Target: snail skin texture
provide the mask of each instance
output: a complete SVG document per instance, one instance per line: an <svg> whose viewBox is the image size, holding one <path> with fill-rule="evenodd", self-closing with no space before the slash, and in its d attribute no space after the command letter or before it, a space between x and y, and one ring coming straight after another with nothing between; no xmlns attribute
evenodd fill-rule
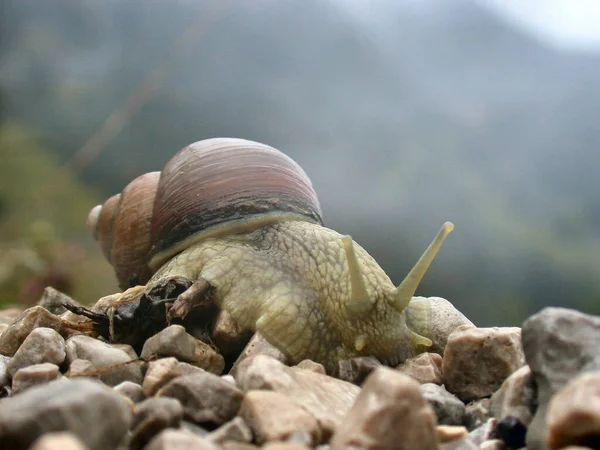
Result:
<svg viewBox="0 0 600 450"><path fill-rule="evenodd" d="M199 281L180 297L192 297L201 286L211 286L211 300L242 327L259 332L294 363L307 359L323 364L329 373L335 372L338 361L359 356L374 356L384 364L396 365L431 345L429 324L431 311L428 299L414 296L417 287L445 238L453 229L452 223L445 223L431 244L400 286L396 287L384 271L364 249L350 238L322 225L319 204L309 179L299 166L281 152L263 144L240 139L218 138L194 143L177 153L161 172L147 175L153 185L149 190L156 199L136 200L135 204L144 203L149 216L138 219L126 210L123 218L108 217L107 204L113 215L114 203L125 203L125 199L113 200L91 210L88 222L111 264L122 259L107 241L117 229L134 229L137 235L149 230L149 250L139 250L144 259L134 255L135 263L125 263L126 270L115 269L123 288L128 277L151 286L161 279L180 276ZM156 215L164 209L163 198L174 209L168 216L171 224L164 225ZM213 186L192 168L197 162L203 171L212 170ZM130 247L138 245L125 238L111 237L113 244L128 242ZM235 167L236 153L241 151L248 158ZM191 205L203 205L202 194L210 199L196 213ZM185 199L176 195L184 186L187 190ZM182 202L191 203L182 216ZM167 184L175 194L161 192ZM107 224L108 231L98 231L99 227ZM234 187L223 194L226 185ZM173 180L184 184L176 188ZM132 189L130 184L122 193Z"/></svg>

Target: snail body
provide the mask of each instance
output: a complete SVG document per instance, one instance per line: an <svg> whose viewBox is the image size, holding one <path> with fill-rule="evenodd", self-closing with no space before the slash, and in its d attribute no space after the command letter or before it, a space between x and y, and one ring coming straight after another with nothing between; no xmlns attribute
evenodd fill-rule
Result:
<svg viewBox="0 0 600 450"><path fill-rule="evenodd" d="M105 205L91 210L88 222L116 273L122 289L137 283L151 285L166 277L182 276L211 286L212 300L222 309L227 311L238 325L259 332L294 362L308 358L324 364L328 371L334 371L338 360L369 355L393 366L431 345L428 319L430 312L427 299L413 296L420 281L446 236L454 226L446 222L430 246L400 286L396 287L384 271L366 251L349 237L323 226L320 205L307 175L293 160L271 147L246 140L218 138L200 141L185 148L175 155L160 173L147 174L126 187L120 197L109 199ZM151 199L132 194L134 186L142 186L146 180ZM130 238L114 238L114 231L135 230ZM127 242L122 254L117 242Z"/></svg>

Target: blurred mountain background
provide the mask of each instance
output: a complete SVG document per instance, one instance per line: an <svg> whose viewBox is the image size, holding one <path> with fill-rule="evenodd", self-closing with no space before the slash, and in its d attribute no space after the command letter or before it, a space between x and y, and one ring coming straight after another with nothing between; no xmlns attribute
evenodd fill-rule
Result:
<svg viewBox="0 0 600 450"><path fill-rule="evenodd" d="M340 0L171 1L9 0L3 4L0 35L0 303L34 303L45 284L54 284L85 303L117 290L112 273L84 226L87 212L142 173L160 169L175 152L191 142L215 136L243 137L273 145L296 159L311 177L321 200L327 226L351 235L377 259L395 283L399 283L445 220L456 225L417 294L446 297L480 326L516 325L545 305L569 306L600 315L600 183L595 179L600 169L600 128L597 115L600 104L600 51L557 46L522 28L490 2L472 0L382 1Z"/></svg>

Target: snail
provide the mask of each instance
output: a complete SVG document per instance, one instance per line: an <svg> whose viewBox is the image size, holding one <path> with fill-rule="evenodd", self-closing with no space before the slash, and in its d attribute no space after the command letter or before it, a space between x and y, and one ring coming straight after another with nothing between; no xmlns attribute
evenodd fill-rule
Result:
<svg viewBox="0 0 600 450"><path fill-rule="evenodd" d="M174 312L184 316L187 303L210 292L212 300L221 309L227 311L239 326L259 332L293 362L309 359L321 363L331 372L339 360L360 356L374 356L384 364L396 365L431 345L428 323L430 308L427 298L412 296L445 238L454 227L447 221L402 283L397 287L368 252L351 238L324 226L318 197L308 176L298 164L283 152L262 143L232 138L212 138L190 144L175 154L160 172L151 172L134 179L124 190L90 211L88 224L108 261L113 265L120 287L126 289L136 285L150 286L165 278L179 276L195 280L171 307Z"/></svg>

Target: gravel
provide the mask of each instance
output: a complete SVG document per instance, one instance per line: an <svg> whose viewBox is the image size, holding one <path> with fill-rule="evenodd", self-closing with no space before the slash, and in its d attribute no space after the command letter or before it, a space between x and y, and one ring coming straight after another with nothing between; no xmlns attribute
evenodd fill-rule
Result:
<svg viewBox="0 0 600 450"><path fill-rule="evenodd" d="M600 432L600 318L564 308L545 308L518 327L476 328L444 299L434 298L430 302L443 306L436 319L439 326L434 347L394 368L384 366L370 356L340 361L336 378L325 373L323 366L308 359L292 367L281 353L257 334L227 362L243 334L223 318L216 342L226 346L222 351L214 341L204 342L181 325L168 326L135 348L94 337L82 326L78 332L63 325L77 317L71 311L60 314L60 293L47 289L43 304L14 315L0 336L0 449L133 450L192 449L223 450L277 449L286 450L317 449L504 450L527 443L527 449L542 450L597 444ZM111 302L108 296L97 303L95 311L106 310Z"/></svg>

